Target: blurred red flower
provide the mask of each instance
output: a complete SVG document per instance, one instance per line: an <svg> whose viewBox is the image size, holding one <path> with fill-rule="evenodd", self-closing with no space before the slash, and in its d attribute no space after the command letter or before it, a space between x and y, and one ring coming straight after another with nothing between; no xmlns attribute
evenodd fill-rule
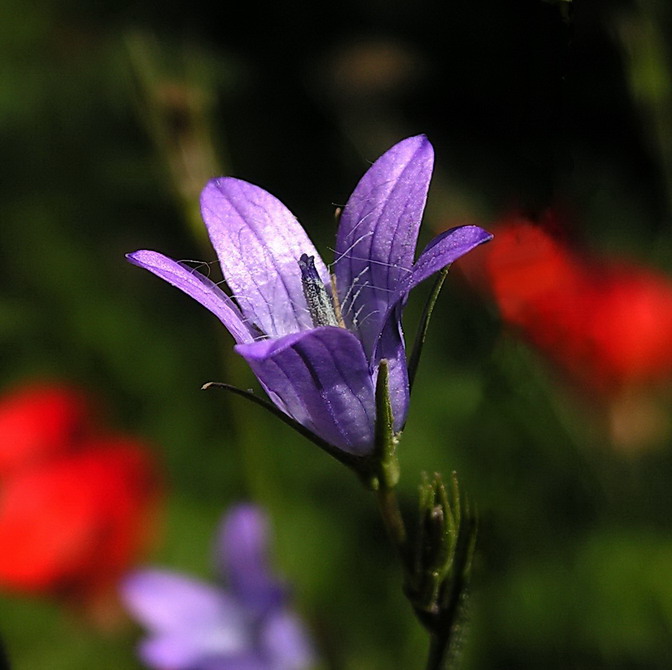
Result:
<svg viewBox="0 0 672 670"><path fill-rule="evenodd" d="M113 593L118 579L134 560L150 536L153 517L159 498L159 485L156 465L149 450L138 440L109 433L92 415L90 402L85 394L75 389L53 385L21 389L0 400L0 560L0 586L12 591L49 593L63 595L82 603L99 601Z"/></svg>
<svg viewBox="0 0 672 670"><path fill-rule="evenodd" d="M494 241L465 258L461 267L476 284L492 295L504 322L516 330L560 371L576 390L588 392L583 397L590 421L602 422L613 446L630 451L664 444L672 434L672 426L662 390L672 391L672 277L619 259L602 258L580 253L550 232L561 228L556 213L550 211L539 225L521 216L509 216L496 225Z"/></svg>
<svg viewBox="0 0 672 670"><path fill-rule="evenodd" d="M608 395L620 393L624 388L649 385L672 379L672 280L660 273L619 260L593 258L581 255L553 237L548 231L520 217L510 217L497 226L495 240L481 252L480 260L485 278L505 322L515 327L574 381L585 387Z"/></svg>
<svg viewBox="0 0 672 670"><path fill-rule="evenodd" d="M86 434L92 431L92 410L89 402L83 393L78 390L63 386L40 384L19 389L0 400L0 478L4 477L19 468L34 465L40 461L72 450Z"/></svg>

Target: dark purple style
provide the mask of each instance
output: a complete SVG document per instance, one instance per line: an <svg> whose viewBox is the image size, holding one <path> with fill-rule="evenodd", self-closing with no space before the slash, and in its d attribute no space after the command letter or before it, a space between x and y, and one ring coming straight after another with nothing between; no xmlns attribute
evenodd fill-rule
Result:
<svg viewBox="0 0 672 670"><path fill-rule="evenodd" d="M492 236L477 226L461 226L438 235L415 261L416 243L433 167L433 148L424 135L406 138L382 155L363 176L341 213L331 275L298 221L281 202L258 186L227 176L209 181L201 196L202 215L233 299L208 278L193 269L153 251L143 250L128 255L129 260L176 286L215 313L236 340L236 351L245 358L275 405L327 443L351 454L363 456L373 452L376 414L375 386L381 359L387 359L389 367L389 388L395 431L404 427L409 401L408 371L400 314L412 288Z"/></svg>
<svg viewBox="0 0 672 670"><path fill-rule="evenodd" d="M130 574L122 584L122 598L129 611L150 632L139 648L140 658L148 667L159 670L305 670L310 667L313 657L308 639L297 617L288 609L286 591L270 572L267 562L267 519L258 508L250 504L241 504L232 509L223 522L216 549L217 567L227 587L214 586L170 571L155 569L140 570Z"/></svg>

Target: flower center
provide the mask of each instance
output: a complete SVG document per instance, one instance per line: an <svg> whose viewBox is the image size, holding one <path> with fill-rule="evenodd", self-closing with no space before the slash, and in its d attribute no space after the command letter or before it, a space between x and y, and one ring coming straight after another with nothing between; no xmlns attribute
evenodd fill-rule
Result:
<svg viewBox="0 0 672 670"><path fill-rule="evenodd" d="M311 318L315 327L324 326L341 326L334 304L325 287L315 267L314 257L303 253L298 261L301 272L301 278L303 291Z"/></svg>

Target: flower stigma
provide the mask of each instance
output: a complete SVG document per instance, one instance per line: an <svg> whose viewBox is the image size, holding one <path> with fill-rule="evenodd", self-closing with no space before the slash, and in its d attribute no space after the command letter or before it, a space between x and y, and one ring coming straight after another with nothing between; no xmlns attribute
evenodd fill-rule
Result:
<svg viewBox="0 0 672 670"><path fill-rule="evenodd" d="M298 261L301 272L301 278L303 291L311 318L315 327L326 326L344 326L337 316L337 311L315 267L314 257L303 253Z"/></svg>

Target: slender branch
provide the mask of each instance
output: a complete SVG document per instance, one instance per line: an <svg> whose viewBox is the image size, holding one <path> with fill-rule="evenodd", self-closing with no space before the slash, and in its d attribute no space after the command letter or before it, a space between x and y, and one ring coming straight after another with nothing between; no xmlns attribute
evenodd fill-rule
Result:
<svg viewBox="0 0 672 670"><path fill-rule="evenodd" d="M428 330L429 322L442 287L450 268L450 264L441 270L437 278L423 310L414 341L408 365L409 377L409 385L411 392L413 386L422 351Z"/></svg>
<svg viewBox="0 0 672 670"><path fill-rule="evenodd" d="M459 663L462 638L462 630L460 624L460 619L464 613L465 597L465 585L462 580L457 580L461 583L455 586L449 607L441 616L441 626L434 632L430 632L430 646L426 670L447 670L457 668Z"/></svg>
<svg viewBox="0 0 672 670"><path fill-rule="evenodd" d="M405 573L405 578L409 575L412 567L411 556L408 545L406 528L399 505L395 489L381 487L375 493L378 506L388 537L397 552Z"/></svg>
<svg viewBox="0 0 672 670"><path fill-rule="evenodd" d="M399 436L394 430L394 421L389 390L389 368L387 359L380 360L376 389L376 404L377 410L375 432L375 448L372 457L372 465L370 487L375 493L377 504L389 538L400 558L407 579L411 572L411 556L408 545L406 529L399 505L396 490L400 474L399 464L396 452Z"/></svg>
<svg viewBox="0 0 672 670"><path fill-rule="evenodd" d="M11 667L8 654L6 650L5 645L2 639L0 639L0 670L10 670Z"/></svg>
<svg viewBox="0 0 672 670"><path fill-rule="evenodd" d="M428 658L426 668L426 670L443 670L445 666L446 658L449 646L449 639L447 636L432 634L430 636L430 645Z"/></svg>

